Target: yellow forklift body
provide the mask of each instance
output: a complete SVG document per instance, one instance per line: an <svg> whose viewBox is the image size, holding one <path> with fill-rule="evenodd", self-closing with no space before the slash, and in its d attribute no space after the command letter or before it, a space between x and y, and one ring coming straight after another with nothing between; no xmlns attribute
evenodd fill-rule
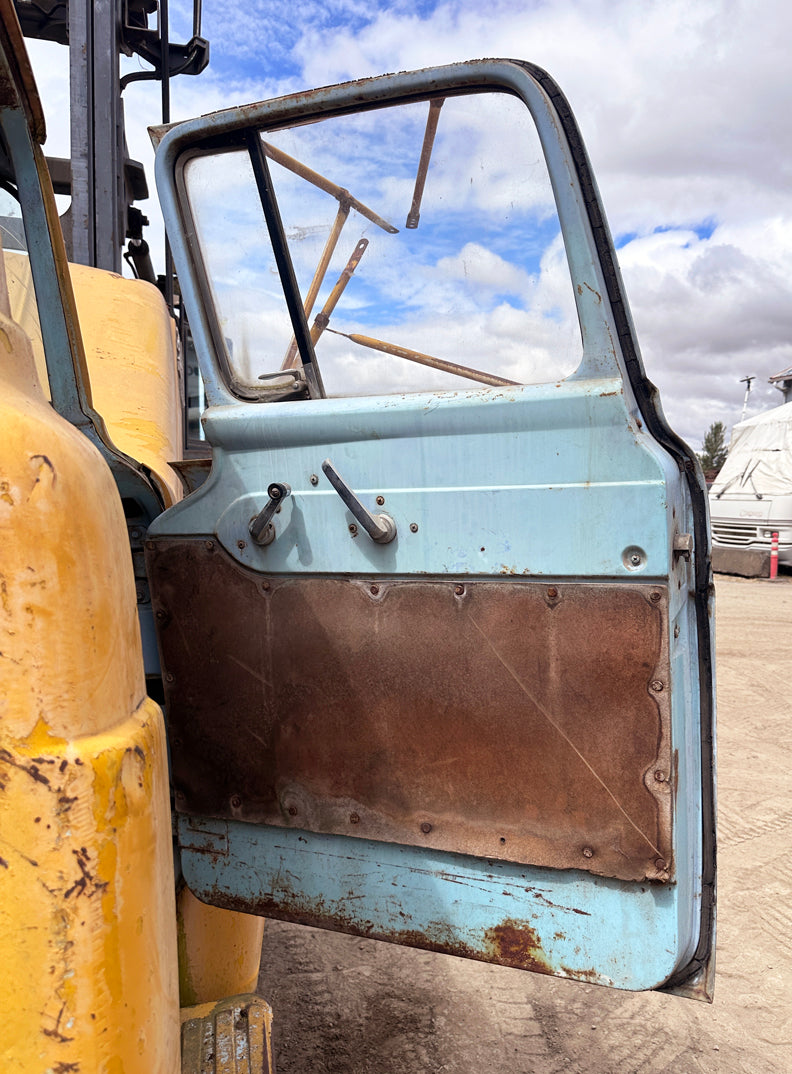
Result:
<svg viewBox="0 0 792 1074"><path fill-rule="evenodd" d="M84 346L94 406L104 419L114 446L155 473L169 506L181 499L183 485L169 463L182 456L182 434L175 324L158 289L145 281L126 279L112 272L81 265L68 265ZM47 390L46 364L28 257L24 254L5 252L6 267L12 315L32 341L38 375Z"/></svg>
<svg viewBox="0 0 792 1074"><path fill-rule="evenodd" d="M179 1066L179 1024L174 889L165 737L161 711L145 694L134 585L122 508L110 472L92 444L49 406L41 389L29 340L12 319L4 275L0 281L0 345L3 351L0 398L0 541L4 550L0 597L0 647L3 683L0 711L0 941L4 964L0 992L6 1023L0 1065L7 1074L49 1070L172 1072Z"/></svg>

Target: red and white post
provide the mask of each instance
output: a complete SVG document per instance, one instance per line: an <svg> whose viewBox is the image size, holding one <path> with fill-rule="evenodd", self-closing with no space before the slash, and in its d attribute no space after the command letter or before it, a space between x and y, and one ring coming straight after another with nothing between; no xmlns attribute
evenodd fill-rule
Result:
<svg viewBox="0 0 792 1074"><path fill-rule="evenodd" d="M773 531L771 537L770 570L770 579L776 579L778 572L778 549L779 535L777 531Z"/></svg>

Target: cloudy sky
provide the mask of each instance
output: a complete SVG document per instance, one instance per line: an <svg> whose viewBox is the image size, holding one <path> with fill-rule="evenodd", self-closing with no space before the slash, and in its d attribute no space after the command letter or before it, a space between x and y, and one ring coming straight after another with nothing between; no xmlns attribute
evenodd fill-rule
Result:
<svg viewBox="0 0 792 1074"><path fill-rule="evenodd" d="M647 371L659 388L670 424L697 448L711 422L722 419L729 428L741 415L745 375L756 376L748 415L781 403L781 394L767 384L767 378L792 364L792 148L790 52L792 7L781 0L557 0L550 2L491 0L483 14L480 0L365 2L361 0L203 0L203 34L211 41L211 66L198 78L175 79L172 91L172 119L185 118L222 107L348 79L487 56L523 57L547 69L566 92L583 132L614 235ZM57 46L30 43L50 126L49 152L66 155L68 135L62 113L66 65ZM144 126L159 119L156 87L133 83L125 94L131 154L147 162L151 157ZM172 39L184 40L190 34L191 10L182 0L171 0ZM151 201L145 211L155 220Z"/></svg>

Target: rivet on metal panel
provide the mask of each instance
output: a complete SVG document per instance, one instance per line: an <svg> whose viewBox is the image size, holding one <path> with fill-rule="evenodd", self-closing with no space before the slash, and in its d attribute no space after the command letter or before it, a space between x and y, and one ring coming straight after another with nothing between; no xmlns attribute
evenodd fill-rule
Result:
<svg viewBox="0 0 792 1074"><path fill-rule="evenodd" d="M311 485L317 485L319 481L318 475L314 474L310 474L310 480L309 478Z"/></svg>
<svg viewBox="0 0 792 1074"><path fill-rule="evenodd" d="M155 614L156 619L160 621L164 621L167 617L166 611L162 609L158 609Z"/></svg>
<svg viewBox="0 0 792 1074"><path fill-rule="evenodd" d="M241 795L235 794L230 797L230 804L233 809L239 809L242 805L242 800Z"/></svg>
<svg viewBox="0 0 792 1074"><path fill-rule="evenodd" d="M664 688L664 683L659 680L653 680L650 685L651 685L651 689L655 692L662 692Z"/></svg>
<svg viewBox="0 0 792 1074"><path fill-rule="evenodd" d="M357 524L351 523L348 528L351 536L356 537L358 533L358 529Z"/></svg>
<svg viewBox="0 0 792 1074"><path fill-rule="evenodd" d="M378 595L380 590L378 585L374 584L373 583L370 587L370 593L373 595Z"/></svg>
<svg viewBox="0 0 792 1074"><path fill-rule="evenodd" d="M237 541L237 545L238 549L242 550L246 547L246 543L245 541L241 539Z"/></svg>
<svg viewBox="0 0 792 1074"><path fill-rule="evenodd" d="M380 495L379 494L376 498L376 503L379 507L380 506L384 505L385 501L385 500L384 496Z"/></svg>
<svg viewBox="0 0 792 1074"><path fill-rule="evenodd" d="M175 682L174 681L174 676L171 672L167 672L164 677L166 682L171 683Z"/></svg>
<svg viewBox="0 0 792 1074"><path fill-rule="evenodd" d="M428 834L432 831L432 824L427 822L422 822L420 826L421 833Z"/></svg>
<svg viewBox="0 0 792 1074"><path fill-rule="evenodd" d="M416 533L417 532L419 527L417 523L411 523L409 527L412 533Z"/></svg>
<svg viewBox="0 0 792 1074"><path fill-rule="evenodd" d="M663 595L658 591L652 591L650 595L650 602L656 603L660 601Z"/></svg>
<svg viewBox="0 0 792 1074"><path fill-rule="evenodd" d="M270 583L267 581L262 581L261 585L261 589L266 592L270 589Z"/></svg>
<svg viewBox="0 0 792 1074"><path fill-rule="evenodd" d="M299 813L297 807L292 805L288 807L287 811L290 816L295 816Z"/></svg>
<svg viewBox="0 0 792 1074"><path fill-rule="evenodd" d="M356 812L352 812L349 819L351 824L358 824L360 821L360 816Z"/></svg>
<svg viewBox="0 0 792 1074"><path fill-rule="evenodd" d="M658 782L664 782L666 778L665 773L661 770L656 770L654 773L654 779Z"/></svg>
<svg viewBox="0 0 792 1074"><path fill-rule="evenodd" d="M457 584L454 589L455 595L460 596L465 593L465 588L462 584Z"/></svg>
<svg viewBox="0 0 792 1074"><path fill-rule="evenodd" d="M661 858L657 858L654 863L657 870L661 872L666 870L668 866L666 860Z"/></svg>
<svg viewBox="0 0 792 1074"><path fill-rule="evenodd" d="M214 551L215 545L213 541L210 540L205 542L205 546L207 551L212 552Z"/></svg>
<svg viewBox="0 0 792 1074"><path fill-rule="evenodd" d="M558 595L558 588L552 586L547 589L547 597L552 600L557 599Z"/></svg>
<svg viewBox="0 0 792 1074"><path fill-rule="evenodd" d="M589 859L593 857L594 853L593 849L588 846L582 847L582 852L583 856Z"/></svg>

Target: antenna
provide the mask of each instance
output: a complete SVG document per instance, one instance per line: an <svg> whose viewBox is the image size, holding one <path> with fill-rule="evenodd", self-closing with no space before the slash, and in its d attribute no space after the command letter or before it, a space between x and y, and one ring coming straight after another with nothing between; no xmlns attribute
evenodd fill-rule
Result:
<svg viewBox="0 0 792 1074"><path fill-rule="evenodd" d="M752 383L756 376L746 376L739 381L746 384L746 388L743 405L741 419L742 422L745 418Z"/></svg>

